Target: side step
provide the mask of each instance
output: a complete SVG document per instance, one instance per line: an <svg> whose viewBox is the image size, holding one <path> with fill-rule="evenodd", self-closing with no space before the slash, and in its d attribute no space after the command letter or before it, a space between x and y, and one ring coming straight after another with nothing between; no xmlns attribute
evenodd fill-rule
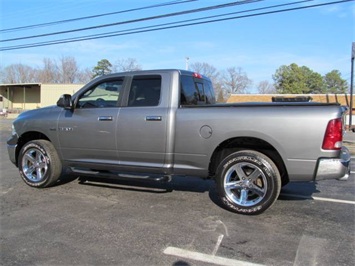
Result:
<svg viewBox="0 0 355 266"><path fill-rule="evenodd" d="M120 179L133 180L131 179L145 180L161 182L170 182L173 178L169 175L159 175L141 174L123 173L119 172L105 171L96 170L79 168L74 167L70 167L71 172L78 174L84 175L92 177L100 177L105 178Z"/></svg>

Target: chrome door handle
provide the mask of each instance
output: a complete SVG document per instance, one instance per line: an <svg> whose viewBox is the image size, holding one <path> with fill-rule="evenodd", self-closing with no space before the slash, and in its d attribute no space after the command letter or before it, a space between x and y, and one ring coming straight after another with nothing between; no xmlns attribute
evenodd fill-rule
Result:
<svg viewBox="0 0 355 266"><path fill-rule="evenodd" d="M97 118L99 119L97 120L102 121L113 121L113 117L111 116L101 116Z"/></svg>
<svg viewBox="0 0 355 266"><path fill-rule="evenodd" d="M146 116L146 121L162 121L162 116Z"/></svg>

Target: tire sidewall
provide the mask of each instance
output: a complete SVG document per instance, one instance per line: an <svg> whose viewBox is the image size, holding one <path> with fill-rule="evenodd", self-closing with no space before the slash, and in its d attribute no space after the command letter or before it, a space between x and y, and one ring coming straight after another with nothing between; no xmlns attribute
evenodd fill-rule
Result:
<svg viewBox="0 0 355 266"><path fill-rule="evenodd" d="M19 169L20 175L24 182L28 185L32 187L38 187L36 188L44 187L48 186L51 182L52 170L52 160L50 155L44 146L44 145L37 141L31 141L23 146L20 152L18 161L19 163ZM38 150L44 155L48 168L46 173L43 179L39 182L34 182L28 179L24 173L23 172L22 163L23 155L30 149L34 149Z"/></svg>
<svg viewBox="0 0 355 266"><path fill-rule="evenodd" d="M274 202L278 196L280 191L280 176L276 167L274 163L264 155L258 152L250 151L240 151L242 152L237 152L230 155L220 163L217 172L217 187L219 195L223 205L228 209L234 212L245 214L257 214L261 213L271 206ZM227 171L234 165L243 162L253 164L261 170L265 176L267 180L267 191L264 197L260 202L253 206L245 206L239 205L234 202L228 197L224 188L224 184L226 176Z"/></svg>

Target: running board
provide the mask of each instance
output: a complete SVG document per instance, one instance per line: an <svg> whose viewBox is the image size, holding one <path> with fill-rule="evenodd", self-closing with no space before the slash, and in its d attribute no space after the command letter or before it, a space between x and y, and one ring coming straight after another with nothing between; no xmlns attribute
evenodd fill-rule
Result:
<svg viewBox="0 0 355 266"><path fill-rule="evenodd" d="M103 171L87 169L72 167L70 167L70 169L73 173L86 175L90 176L108 178L112 178L117 179L115 178L131 180L133 179L144 180L148 180L162 182L170 182L172 178L170 175L155 175L141 174L123 173L108 171Z"/></svg>

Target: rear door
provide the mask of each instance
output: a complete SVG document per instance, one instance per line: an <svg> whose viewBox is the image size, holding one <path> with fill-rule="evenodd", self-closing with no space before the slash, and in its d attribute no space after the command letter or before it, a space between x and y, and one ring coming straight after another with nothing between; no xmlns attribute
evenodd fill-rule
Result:
<svg viewBox="0 0 355 266"><path fill-rule="evenodd" d="M159 168L163 167L165 158L167 135L168 104L162 101L164 93L168 93L169 88L163 88L164 81L161 75L137 75L132 77L127 96L125 107L122 107L118 118L117 131L117 142L120 164L125 167L135 167L136 170L154 168Z"/></svg>

